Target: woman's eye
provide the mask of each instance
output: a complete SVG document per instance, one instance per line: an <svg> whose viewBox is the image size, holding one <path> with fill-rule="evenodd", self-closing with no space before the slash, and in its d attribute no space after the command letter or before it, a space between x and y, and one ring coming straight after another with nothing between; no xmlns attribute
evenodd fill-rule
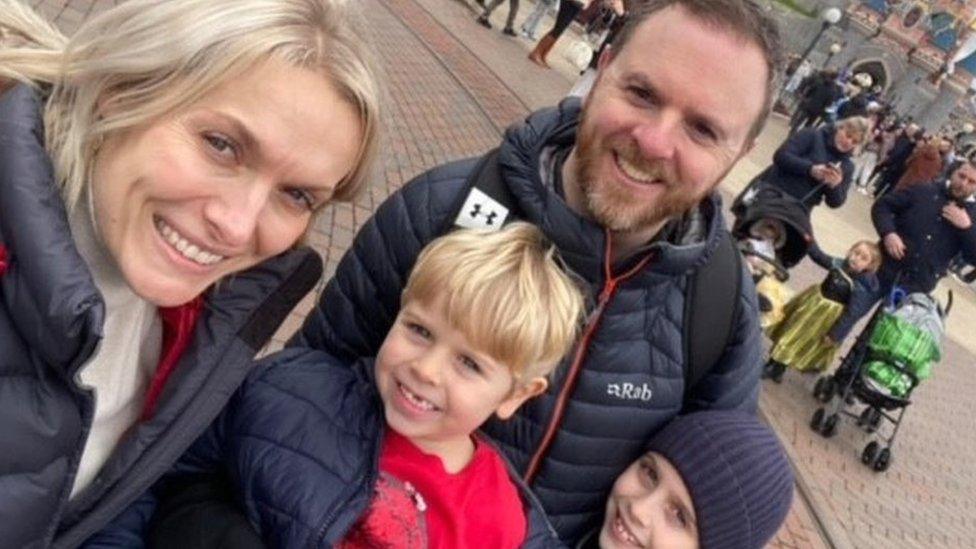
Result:
<svg viewBox="0 0 976 549"><path fill-rule="evenodd" d="M314 210L316 205L315 197L309 191L302 189L291 188L284 191L293 202L304 209L310 210Z"/></svg>
<svg viewBox="0 0 976 549"><path fill-rule="evenodd" d="M221 155L228 155L228 154L236 156L236 148L234 142L218 134L208 133L203 136L210 148Z"/></svg>

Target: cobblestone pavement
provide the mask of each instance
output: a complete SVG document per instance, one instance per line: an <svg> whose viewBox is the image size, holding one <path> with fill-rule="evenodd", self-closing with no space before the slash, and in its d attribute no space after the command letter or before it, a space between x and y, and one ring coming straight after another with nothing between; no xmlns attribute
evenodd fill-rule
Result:
<svg viewBox="0 0 976 549"><path fill-rule="evenodd" d="M884 474L871 473L857 461L866 436L851 424L842 424L836 437L824 440L806 426L816 406L809 394L813 379L789 371L782 385L765 385L761 402L763 414L783 440L796 468L799 488L790 517L770 547L793 548L849 547L976 547L976 473L968 458L976 451L975 418L967 397L976 393L972 340L967 339L976 306L972 296L960 292L960 313L953 313L945 356L934 377L915 391L916 403L909 407L896 446L891 470ZM579 37L568 32L549 58L557 70L542 71L524 59L532 45L528 40L504 37L499 31L507 9L505 4L493 14L494 31L475 25L476 5L460 0L363 0L379 54L389 76L391 103L383 159L369 191L355 202L330 208L317 221L308 241L325 257L328 278L356 231L383 199L413 176L434 165L486 151L498 143L501 130L535 108L555 104L569 88L578 70L571 62ZM873 236L868 218L869 201L853 193L841 211L818 210L814 216L815 231L824 248L838 255L855 239ZM721 187L727 198L740 189L765 166L785 134L783 120L773 119L753 152L734 169ZM93 14L118 0L34 0L29 2L68 31ZM314 294L302 302L276 337L277 346L294 331L314 304ZM794 270L791 287L800 288L818 281L824 274L806 261ZM534 7L523 1L522 18ZM552 22L543 21L540 33Z"/></svg>

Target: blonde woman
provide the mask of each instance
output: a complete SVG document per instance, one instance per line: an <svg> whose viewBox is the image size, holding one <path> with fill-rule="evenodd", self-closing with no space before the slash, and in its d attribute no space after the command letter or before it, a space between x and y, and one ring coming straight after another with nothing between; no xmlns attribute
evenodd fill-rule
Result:
<svg viewBox="0 0 976 549"><path fill-rule="evenodd" d="M788 137L775 153L772 164L759 178L762 182L779 188L802 203L808 211L825 201L829 208L839 208L846 200L854 169L851 157L855 150L863 144L869 135L870 123L866 117L850 117L838 121L835 126L826 126L819 128L806 128Z"/></svg>
<svg viewBox="0 0 976 549"><path fill-rule="evenodd" d="M251 360L290 309L319 278L322 262L312 251L295 247L317 212L333 200L348 200L361 187L376 149L379 110L375 68L363 46L362 26L351 0L132 0L90 19L67 38L17 0L0 0L0 403L0 537L8 547L76 546L142 494L210 423L245 376Z"/></svg>

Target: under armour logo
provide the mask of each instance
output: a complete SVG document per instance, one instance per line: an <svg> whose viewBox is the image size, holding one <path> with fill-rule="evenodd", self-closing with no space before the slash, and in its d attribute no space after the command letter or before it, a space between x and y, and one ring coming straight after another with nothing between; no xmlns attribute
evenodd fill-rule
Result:
<svg viewBox="0 0 976 549"><path fill-rule="evenodd" d="M652 394L652 390L646 382L639 386L631 383L610 383L607 388L607 394L621 399L632 400L650 401Z"/></svg>
<svg viewBox="0 0 976 549"><path fill-rule="evenodd" d="M498 216L498 212L494 211L486 212L482 212L482 204L475 204L469 215L474 218L480 215L484 215L486 219L485 223L488 225L494 225L494 219Z"/></svg>
<svg viewBox="0 0 976 549"><path fill-rule="evenodd" d="M510 210L477 188L472 187L455 220L455 225L466 228L498 230L503 225L509 214Z"/></svg>

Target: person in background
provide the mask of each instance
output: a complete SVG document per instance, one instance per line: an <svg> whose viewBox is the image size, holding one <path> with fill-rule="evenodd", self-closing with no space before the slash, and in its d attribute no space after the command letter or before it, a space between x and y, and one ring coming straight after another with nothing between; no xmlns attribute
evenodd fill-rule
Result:
<svg viewBox="0 0 976 549"><path fill-rule="evenodd" d="M843 95L843 90L837 82L838 72L833 69L826 69L810 76L806 84L801 85L799 92L801 96L798 106L791 117L790 126L790 135L801 129L808 126L817 127L824 116L826 109Z"/></svg>
<svg viewBox="0 0 976 549"><path fill-rule="evenodd" d="M895 138L890 150L878 166L880 177L874 188L874 195L877 199L893 189L905 171L907 161L914 151L916 144L924 132L918 125L910 122L906 124L904 128Z"/></svg>
<svg viewBox="0 0 976 549"><path fill-rule="evenodd" d="M559 7L554 25L538 42L527 57L534 63L545 68L549 68L546 58L558 40L576 17L583 9L587 2L580 0L560 0Z"/></svg>
<svg viewBox="0 0 976 549"><path fill-rule="evenodd" d="M533 10L526 18L520 28L521 35L526 38L534 41L537 39L536 34L537 29L542 19L546 12L554 8L556 4L559 0L538 0Z"/></svg>
<svg viewBox="0 0 976 549"><path fill-rule="evenodd" d="M881 263L881 253L877 244L869 241L859 241L850 248L844 258L832 257L822 252L816 244L811 246L810 257L821 267L827 270L827 275L821 283L812 285L791 300L784 308L784 319L767 330L771 342L770 357L764 369L764 376L780 382L787 367L803 372L821 372L830 366L839 344L845 339L857 319L856 313L861 310L863 303L871 301L878 288L876 273Z"/></svg>
<svg viewBox="0 0 976 549"><path fill-rule="evenodd" d="M825 126L821 128L806 128L789 137L774 154L772 165L759 176L759 181L780 189L800 202L809 210L825 201L829 208L840 208L846 199L854 168L850 158L854 150L864 142L870 131L868 120L862 117L842 119L834 126Z"/></svg>
<svg viewBox="0 0 976 549"><path fill-rule="evenodd" d="M944 162L943 151L947 145L938 135L932 135L915 147L913 152L905 163L905 169L895 186L894 190L899 191L915 185L932 182L936 180L944 169Z"/></svg>
<svg viewBox="0 0 976 549"><path fill-rule="evenodd" d="M519 9L519 0L509 0L509 12L507 17L505 26L502 33L509 36L517 36L513 26ZM485 6L481 15L477 18L477 22L488 29L492 28L489 18L491 14L504 0L490 0Z"/></svg>

